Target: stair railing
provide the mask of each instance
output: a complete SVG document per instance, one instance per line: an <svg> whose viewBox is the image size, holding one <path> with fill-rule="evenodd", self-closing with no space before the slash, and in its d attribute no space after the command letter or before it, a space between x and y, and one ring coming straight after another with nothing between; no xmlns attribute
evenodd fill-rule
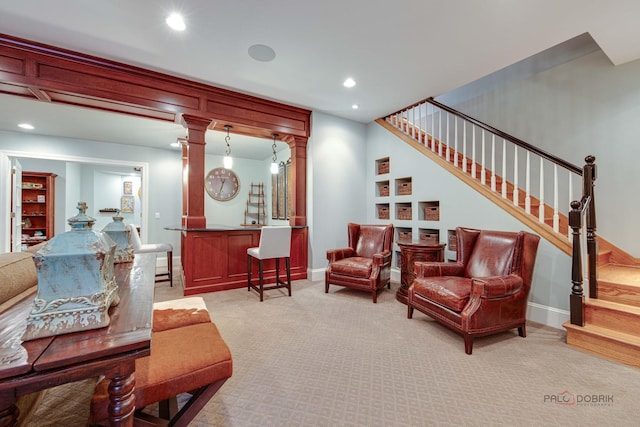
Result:
<svg viewBox="0 0 640 427"><path fill-rule="evenodd" d="M464 172L488 187L503 198L524 209L527 213L536 216L539 222L551 226L556 233L561 233L571 242L571 234L564 214L562 221L559 209L559 200L566 200L568 205L572 200L574 192L578 194L583 171L578 167L508 134L436 101L431 97L383 118L389 123L417 141ZM545 204L545 196L551 192L552 201L551 206Z"/></svg>
<svg viewBox="0 0 640 427"><path fill-rule="evenodd" d="M586 156L583 171L583 195L580 201L576 200L571 202L571 210L569 214L569 225L572 230L573 242L572 251L572 285L570 297L570 324L584 326L585 322L584 315L584 303L582 261L582 244L581 231L583 227L582 219L586 217L586 227L587 233L586 237L589 287L589 298L597 298L597 251L596 228L596 216L594 192L596 176L595 156Z"/></svg>
<svg viewBox="0 0 640 427"><path fill-rule="evenodd" d="M596 212L595 208L594 187L596 176L595 156L587 156L582 169L521 140L438 102L431 97L383 118L389 123L475 179L532 215L533 207L538 204L538 222L552 226L555 233L563 233L572 244L572 285L570 297L570 320L572 324L584 326L584 305L581 231L583 227L582 218L586 218L586 237L589 289L589 298L597 298L597 269ZM567 216L566 228L561 230L558 204L561 197L570 202L571 209ZM551 219L547 215L548 210L545 204L545 191L549 188L552 192L553 202ZM573 200L572 193L581 191L573 186L582 182L582 200ZM532 189L532 178L538 178L538 188ZM549 168L553 171L549 180L544 174ZM520 188L521 179L525 182L524 189ZM525 201L519 200L522 192ZM524 171L519 167L524 163Z"/></svg>

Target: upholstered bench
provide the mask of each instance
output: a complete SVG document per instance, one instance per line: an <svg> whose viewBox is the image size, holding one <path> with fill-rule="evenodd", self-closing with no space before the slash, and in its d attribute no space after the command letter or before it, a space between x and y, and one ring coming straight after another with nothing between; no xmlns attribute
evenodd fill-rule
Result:
<svg viewBox="0 0 640 427"><path fill-rule="evenodd" d="M37 287L37 272L30 252L14 252L0 254L0 313L1 313L28 297L34 298ZM18 421L19 425L28 425L31 418L37 407L45 394L45 390L18 397L16 404L19 410ZM16 319L17 322L22 319Z"/></svg>
<svg viewBox="0 0 640 427"><path fill-rule="evenodd" d="M232 359L230 351L215 325L211 321L203 300L198 297L154 304L154 320L150 356L136 360L135 378L136 418L147 423L161 422L170 419L170 425L187 425L232 374ZM91 402L90 423L94 425L105 425L108 418L108 380L102 380L97 385ZM142 408L160 402L159 419L142 412ZM183 392L193 395L176 414L177 406L175 397Z"/></svg>

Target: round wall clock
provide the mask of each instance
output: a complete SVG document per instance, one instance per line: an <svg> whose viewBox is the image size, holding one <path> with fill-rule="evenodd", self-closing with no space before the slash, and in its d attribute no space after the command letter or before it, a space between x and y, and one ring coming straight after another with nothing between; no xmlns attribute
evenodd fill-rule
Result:
<svg viewBox="0 0 640 427"><path fill-rule="evenodd" d="M208 194L214 199L220 201L227 201L233 199L238 193L240 187L240 183L238 177L232 170L224 168L215 168L210 171L205 178L205 188Z"/></svg>

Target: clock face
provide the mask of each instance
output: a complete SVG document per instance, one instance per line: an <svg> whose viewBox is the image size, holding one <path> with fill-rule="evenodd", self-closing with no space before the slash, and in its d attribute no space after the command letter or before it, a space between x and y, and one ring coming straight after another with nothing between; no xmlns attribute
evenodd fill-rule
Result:
<svg viewBox="0 0 640 427"><path fill-rule="evenodd" d="M215 168L210 171L205 178L205 188L208 194L214 199L220 201L225 201L233 199L238 193L240 187L240 183L238 177L232 170L223 168Z"/></svg>

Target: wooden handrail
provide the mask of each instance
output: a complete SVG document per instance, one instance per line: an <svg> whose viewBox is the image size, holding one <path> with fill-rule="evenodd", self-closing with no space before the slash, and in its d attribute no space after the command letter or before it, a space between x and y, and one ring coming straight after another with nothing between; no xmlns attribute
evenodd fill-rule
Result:
<svg viewBox="0 0 640 427"><path fill-rule="evenodd" d="M415 107L426 102L474 124L474 125L486 130L519 146L568 170L578 175L582 176L582 169L571 163L557 157L526 142L515 137L480 121L464 114L434 100L433 96L421 101L386 116L390 116Z"/></svg>

